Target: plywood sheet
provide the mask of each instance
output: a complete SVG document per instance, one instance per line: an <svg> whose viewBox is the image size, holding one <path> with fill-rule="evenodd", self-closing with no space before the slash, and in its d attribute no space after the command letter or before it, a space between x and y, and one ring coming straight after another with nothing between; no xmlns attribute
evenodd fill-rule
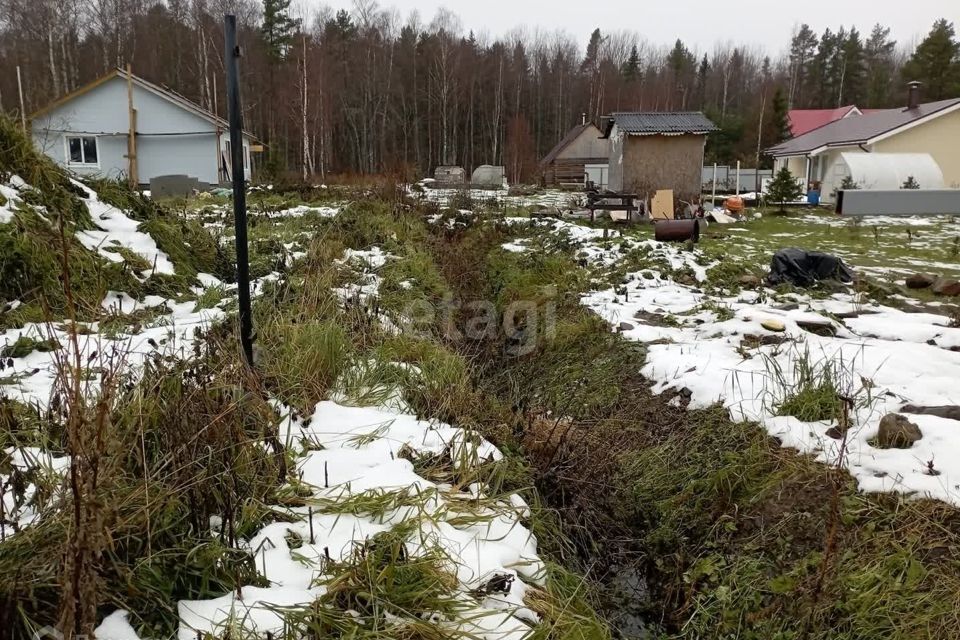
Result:
<svg viewBox="0 0 960 640"><path fill-rule="evenodd" d="M651 201L651 218L655 220L662 219L674 219L674 209L673 190L657 190Z"/></svg>

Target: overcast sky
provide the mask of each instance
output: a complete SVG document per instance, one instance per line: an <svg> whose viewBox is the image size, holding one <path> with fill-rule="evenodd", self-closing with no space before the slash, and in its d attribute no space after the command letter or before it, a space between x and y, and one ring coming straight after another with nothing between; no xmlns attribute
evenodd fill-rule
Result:
<svg viewBox="0 0 960 640"><path fill-rule="evenodd" d="M774 57L785 49L795 25L806 22L819 34L827 27L854 26L866 34L877 21L891 28L891 36L902 43L912 42L927 33L935 20L942 17L956 23L960 22L960 0L804 0L798 3L779 0L575 0L380 0L381 6L398 8L404 18L414 9L418 10L423 22L429 22L439 7L444 6L460 16L465 30L485 31L494 36L501 35L520 25L534 28L566 30L584 46L593 29L637 31L653 44L671 44L679 37L691 48L706 52L717 42L753 43ZM353 8L352 0L311 0L336 8Z"/></svg>

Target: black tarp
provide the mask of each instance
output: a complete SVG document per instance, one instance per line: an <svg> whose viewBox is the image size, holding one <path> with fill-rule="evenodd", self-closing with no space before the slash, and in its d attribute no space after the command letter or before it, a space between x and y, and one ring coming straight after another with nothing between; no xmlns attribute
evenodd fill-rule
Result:
<svg viewBox="0 0 960 640"><path fill-rule="evenodd" d="M786 282L797 286L806 287L822 280L833 280L850 283L853 279L853 273L843 262L840 258L829 254L796 248L787 248L777 251L773 256L767 280L772 286Z"/></svg>

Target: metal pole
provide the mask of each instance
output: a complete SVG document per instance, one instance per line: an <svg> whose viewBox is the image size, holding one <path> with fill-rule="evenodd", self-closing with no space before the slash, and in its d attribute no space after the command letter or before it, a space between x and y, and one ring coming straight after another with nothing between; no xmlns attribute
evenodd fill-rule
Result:
<svg viewBox="0 0 960 640"><path fill-rule="evenodd" d="M248 260L247 217L245 197L245 181L243 155L242 120L239 81L239 64L240 50L236 40L236 17L232 15L225 15L224 22L225 44L225 61L226 65L231 154L234 213L237 262L240 338L244 356L249 366L253 367L253 339Z"/></svg>
<svg viewBox="0 0 960 640"><path fill-rule="evenodd" d="M713 165L712 193L711 196L711 208L716 207L716 192L717 170L717 164L716 161Z"/></svg>
<svg viewBox="0 0 960 640"><path fill-rule="evenodd" d="M736 174L736 190L735 195L739 196L740 188L740 162L738 159L737 163Z"/></svg>
<svg viewBox="0 0 960 640"><path fill-rule="evenodd" d="M23 92L20 66L17 64L16 71L19 99L20 107L20 112L22 128L25 132L27 128L26 121L26 115Z"/></svg>

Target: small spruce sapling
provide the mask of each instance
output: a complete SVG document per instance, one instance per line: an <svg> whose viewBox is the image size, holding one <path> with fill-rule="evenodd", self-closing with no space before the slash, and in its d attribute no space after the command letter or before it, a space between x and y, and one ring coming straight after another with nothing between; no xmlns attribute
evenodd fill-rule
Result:
<svg viewBox="0 0 960 640"><path fill-rule="evenodd" d="M769 183L766 196L768 201L778 203L780 212L785 212L785 203L797 200L803 193L803 188L796 180L787 166L783 166L776 174L773 180Z"/></svg>
<svg viewBox="0 0 960 640"><path fill-rule="evenodd" d="M840 189L847 190L856 190L860 188L860 185L854 180L852 176L849 175L844 177L843 181L841 182Z"/></svg>
<svg viewBox="0 0 960 640"><path fill-rule="evenodd" d="M860 188L860 185L850 175L846 175L843 179L839 186L833 190L832 195L835 199L839 190L856 190Z"/></svg>

